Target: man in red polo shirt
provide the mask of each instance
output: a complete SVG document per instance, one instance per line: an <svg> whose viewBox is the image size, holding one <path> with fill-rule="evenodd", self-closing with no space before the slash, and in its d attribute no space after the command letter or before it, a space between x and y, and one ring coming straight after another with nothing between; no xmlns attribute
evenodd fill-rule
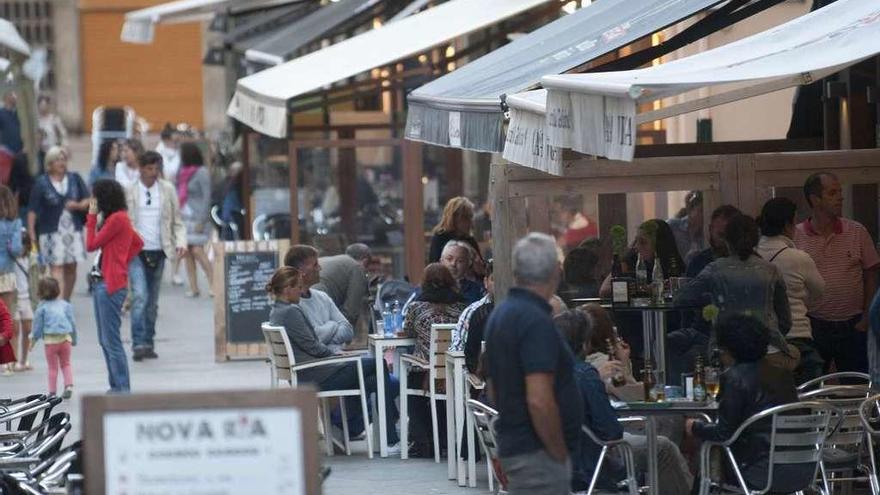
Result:
<svg viewBox="0 0 880 495"><path fill-rule="evenodd" d="M825 361L825 372L834 361L837 371L868 372L867 347L868 308L876 289L876 271L880 262L873 240L863 225L842 217L843 198L841 185L837 177L830 173L824 172L811 175L804 184L804 194L812 212L812 216L798 225L794 241L797 247L807 252L814 260L826 284L824 296L808 313L811 323L813 336L820 354Z"/></svg>

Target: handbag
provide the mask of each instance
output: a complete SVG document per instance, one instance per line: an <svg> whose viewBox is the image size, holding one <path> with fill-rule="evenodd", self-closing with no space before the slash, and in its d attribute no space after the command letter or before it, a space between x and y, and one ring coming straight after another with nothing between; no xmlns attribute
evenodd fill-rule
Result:
<svg viewBox="0 0 880 495"><path fill-rule="evenodd" d="M150 251L142 250L139 254L140 258L146 267L150 269L156 269L164 258L165 256L164 252L160 250Z"/></svg>
<svg viewBox="0 0 880 495"><path fill-rule="evenodd" d="M91 268L88 274L88 279L90 284L94 284L98 282L103 280L103 276L101 268L102 251L99 251Z"/></svg>

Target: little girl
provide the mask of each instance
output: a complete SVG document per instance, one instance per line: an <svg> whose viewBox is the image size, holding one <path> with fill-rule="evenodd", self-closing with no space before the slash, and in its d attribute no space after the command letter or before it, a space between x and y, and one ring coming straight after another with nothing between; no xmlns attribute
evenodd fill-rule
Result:
<svg viewBox="0 0 880 495"><path fill-rule="evenodd" d="M12 343L14 332L13 333L12 317L2 299L0 299L0 369L3 369L0 372L3 376L8 376L12 374L12 370L7 365L11 366L11 364L16 362L16 359Z"/></svg>
<svg viewBox="0 0 880 495"><path fill-rule="evenodd" d="M33 348L39 339L45 338L45 354L47 359L49 392L51 396L56 396L58 368L62 371L64 382L63 399L69 399L72 394L73 384L71 364L71 347L76 345L77 339L76 327L74 319L72 305L63 299L59 299L60 291L59 283L54 278L44 277L38 283L38 295L40 302L34 315L33 328L30 347Z"/></svg>
<svg viewBox="0 0 880 495"><path fill-rule="evenodd" d="M30 345L29 338L32 329L33 313L33 308L31 303L30 280L35 269L36 261L36 254L32 250L30 239L26 232L22 232L23 252L16 260L15 273L17 278L16 282L18 295L17 308L12 316L15 324L15 331L21 338L21 352L18 363L15 367L15 371L27 371L32 369L28 357Z"/></svg>

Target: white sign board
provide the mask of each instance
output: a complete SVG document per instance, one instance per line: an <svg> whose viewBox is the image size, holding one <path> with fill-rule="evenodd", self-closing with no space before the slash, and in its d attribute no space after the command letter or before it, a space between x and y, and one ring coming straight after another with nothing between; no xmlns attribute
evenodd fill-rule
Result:
<svg viewBox="0 0 880 495"><path fill-rule="evenodd" d="M227 115L239 121L260 133L276 138L283 139L287 137L287 118L288 114L286 102L270 103L253 97L242 91L237 91L234 95L227 110Z"/></svg>
<svg viewBox="0 0 880 495"><path fill-rule="evenodd" d="M296 389L245 391L201 392L84 397L82 408L83 425L85 490L91 495L208 495L258 494L263 495L316 495L320 493L320 467L317 451L317 394L310 386Z"/></svg>
<svg viewBox="0 0 880 495"><path fill-rule="evenodd" d="M211 493L216 495L250 493L304 495L306 491L302 437L302 418L299 410L292 408L239 409L108 413L104 418L105 482L107 493L134 495Z"/></svg>

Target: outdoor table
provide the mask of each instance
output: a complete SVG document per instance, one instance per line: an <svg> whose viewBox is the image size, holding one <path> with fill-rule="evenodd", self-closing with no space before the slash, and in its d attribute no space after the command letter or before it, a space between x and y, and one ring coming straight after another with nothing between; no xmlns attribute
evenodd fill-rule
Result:
<svg viewBox="0 0 880 495"><path fill-rule="evenodd" d="M447 401L446 401L448 468L449 479L457 479L459 487L468 484L472 487L476 487L476 468L475 443L472 420L471 416L467 414L465 405L468 397L467 376L464 351L447 351L445 372ZM465 469L465 463L462 457L462 434L466 431L468 451L467 473Z"/></svg>
<svg viewBox="0 0 880 495"><path fill-rule="evenodd" d="M666 381L666 357L665 353L666 333L666 316L668 312L698 310L698 306L677 306L671 303L652 303L645 305L629 305L617 304L609 306L613 311L624 312L640 312L642 316L643 327L644 355L645 361L654 360L654 370L663 372Z"/></svg>
<svg viewBox="0 0 880 495"><path fill-rule="evenodd" d="M383 377L383 367L384 353L386 349L394 349L394 354L393 371L399 373L401 369L399 348L409 346L415 345L416 339L412 337L394 336L387 336L380 334L372 334L368 336L368 346L372 351L376 366L377 388L377 392L376 407L378 411L379 440L380 452L380 457L387 457L388 453L386 420L385 397L385 385Z"/></svg>
<svg viewBox="0 0 880 495"><path fill-rule="evenodd" d="M615 407L617 414L623 416L644 416L646 420L645 425L645 430L647 453L647 482L649 495L659 495L658 478L658 437L656 420L658 416L671 415L699 414L711 416L717 412L718 404L715 400L702 403L689 401L669 401L660 403L633 402L621 403L621 407Z"/></svg>

